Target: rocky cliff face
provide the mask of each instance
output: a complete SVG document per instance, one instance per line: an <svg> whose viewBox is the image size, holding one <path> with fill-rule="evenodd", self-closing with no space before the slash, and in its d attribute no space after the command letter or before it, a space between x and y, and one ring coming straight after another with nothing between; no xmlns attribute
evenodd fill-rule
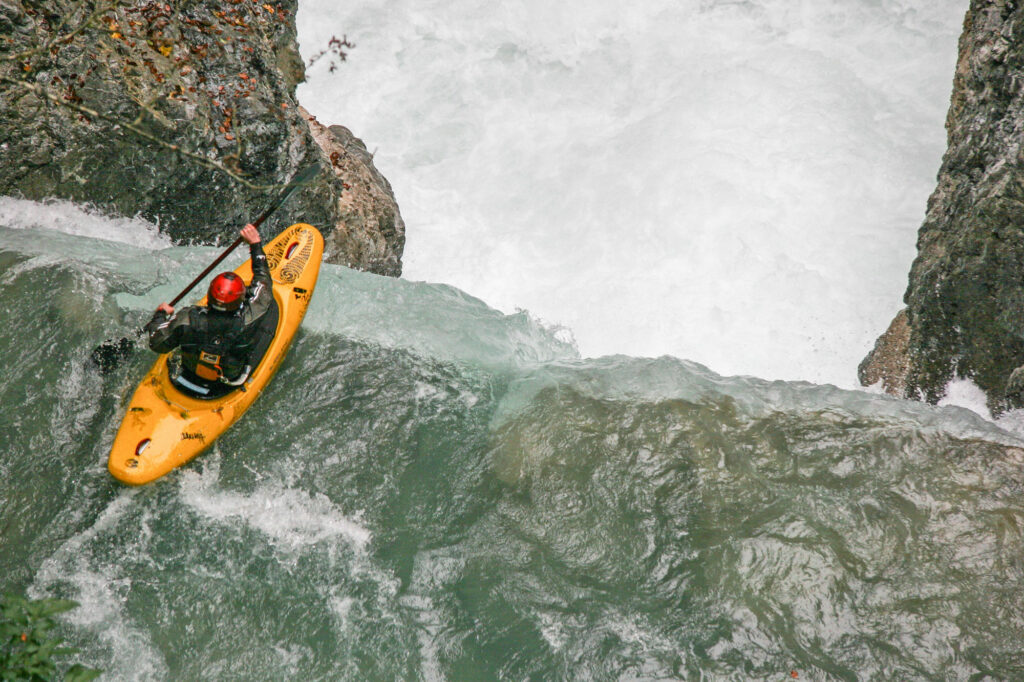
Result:
<svg viewBox="0 0 1024 682"><path fill-rule="evenodd" d="M918 239L918 255L912 266L905 301L907 307L861 365L859 375L864 385L881 381L889 392L934 402L942 397L947 383L954 377L969 377L989 394L989 407L998 411L1017 404L1018 397L1006 395L1006 378L1024 359L1024 115L1024 9L1013 0L971 0L960 42L951 104L947 119L948 146Z"/></svg>
<svg viewBox="0 0 1024 682"><path fill-rule="evenodd" d="M332 172L342 189L337 201L338 218L334 232L327 237L327 249L335 254L337 261L346 264L362 263L373 264L372 271L399 276L401 271L400 250L396 252L391 245L404 240L404 226L389 183L376 169L365 145L346 128L337 124L326 128L300 106L299 112L307 121L313 138L326 155Z"/></svg>
<svg viewBox="0 0 1024 682"><path fill-rule="evenodd" d="M300 168L318 160L324 170L311 186L296 194L266 225L267 235L299 220L319 226L328 241L327 260L386 275L400 276L404 226L388 182L374 169L371 157L351 134L323 129L298 107L294 89L305 73L295 40L295 0L214 0L83 2L64 0L0 0L0 193L35 199L56 197L91 203L118 214L144 216L178 242L217 242L233 240L239 227L259 214L279 185Z"/></svg>

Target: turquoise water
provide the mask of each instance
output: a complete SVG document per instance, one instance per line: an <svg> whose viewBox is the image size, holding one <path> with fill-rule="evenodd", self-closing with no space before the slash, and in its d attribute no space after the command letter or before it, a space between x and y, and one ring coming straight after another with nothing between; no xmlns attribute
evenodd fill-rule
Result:
<svg viewBox="0 0 1024 682"><path fill-rule="evenodd" d="M1024 676L1024 564L1022 556L1024 442L964 409L931 407L827 386L722 376L685 359L614 356L582 361L560 331L545 329L524 313L508 316L451 287L387 279L326 265L305 323L277 377L246 416L203 456L150 486L129 490L108 476L105 458L131 392L153 358L142 348L116 373L103 378L86 363L92 347L139 324L155 304L174 295L216 251L128 245L34 228L0 228L0 358L0 590L74 598L83 604L63 620L63 634L83 651L80 662L107 670L107 679L540 680L782 680L793 671L810 680L1013 679Z"/></svg>

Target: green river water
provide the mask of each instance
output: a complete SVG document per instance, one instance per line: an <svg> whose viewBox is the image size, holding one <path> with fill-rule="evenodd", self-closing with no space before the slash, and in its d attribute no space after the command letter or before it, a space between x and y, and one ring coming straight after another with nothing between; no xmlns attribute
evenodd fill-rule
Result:
<svg viewBox="0 0 1024 682"><path fill-rule="evenodd" d="M109 477L105 460L128 398L154 356L141 348L121 369L105 378L87 363L94 345L130 331L189 280L217 250L141 247L40 229L0 229L0 590L77 599L82 605L62 618L62 634L82 651L76 660L105 670L109 680L786 680L942 680L1024 679L1024 442L964 409L933 407L825 386L725 377L679 358L578 358L573 347L523 314L506 316L452 287L388 279L325 265L306 321L276 379L241 421L200 458L149 486L131 490Z"/></svg>

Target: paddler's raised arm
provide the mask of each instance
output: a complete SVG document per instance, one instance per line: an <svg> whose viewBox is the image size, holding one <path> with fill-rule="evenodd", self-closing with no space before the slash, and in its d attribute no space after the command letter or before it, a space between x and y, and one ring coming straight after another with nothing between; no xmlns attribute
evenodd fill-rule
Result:
<svg viewBox="0 0 1024 682"><path fill-rule="evenodd" d="M254 302L262 297L268 299L264 303L268 306L272 296L272 279L266 256L262 247L261 239L257 228L253 224L248 224L241 231L241 236L249 245L253 276L249 289L250 303ZM264 287L257 287L261 283Z"/></svg>
<svg viewBox="0 0 1024 682"><path fill-rule="evenodd" d="M271 278L266 256L262 247L261 239L257 228L251 224L247 224L241 232L242 237L249 245L254 279L266 279L269 286Z"/></svg>

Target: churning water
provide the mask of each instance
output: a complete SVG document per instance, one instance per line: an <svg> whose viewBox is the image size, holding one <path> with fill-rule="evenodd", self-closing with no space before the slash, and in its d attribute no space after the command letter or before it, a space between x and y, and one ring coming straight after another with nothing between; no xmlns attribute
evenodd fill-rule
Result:
<svg viewBox="0 0 1024 682"><path fill-rule="evenodd" d="M87 364L92 347L139 324L212 258L213 249L172 247L150 224L106 218L73 205L0 199L0 571L3 590L78 599L61 630L110 679L561 680L968 680L1024 678L1024 440L973 413L776 377L850 384L856 363L897 308L938 155L962 3L911 0L589 3L370 2L340 5L302 1L304 45L344 32L359 46L334 76L315 71L301 98L326 122L348 124L377 151L409 224L408 275L455 285L394 280L325 265L306 321L277 377L247 415L198 460L143 489L127 489L107 475L106 456L130 393L153 357L141 348L118 372L104 378ZM545 326L516 305L575 330L583 358L563 327Z"/></svg>
<svg viewBox="0 0 1024 682"><path fill-rule="evenodd" d="M966 409L926 405L808 383L725 377L689 360L619 356L580 360L571 344L524 314L505 315L452 287L396 280L325 265L303 329L274 382L244 418L201 458L147 487L129 490L108 476L105 459L128 397L153 357L141 349L116 373L103 378L88 363L90 348L139 324L156 304L184 285L215 250L169 246L144 226L77 213L75 207L12 202L0 222L0 351L0 568L4 589L80 600L62 626L83 662L106 669L109 679L529 680L782 680L852 680L1016 678L1024 674L1024 504L1024 442ZM70 235L69 215L94 227Z"/></svg>
<svg viewBox="0 0 1024 682"><path fill-rule="evenodd" d="M490 2L486 0L369 0L356 3L301 0L299 39L307 57L344 33L357 46L334 74L325 59L312 68L298 98L322 122L346 125L363 139L393 186L409 228L405 277L452 284L507 312L520 308L574 331L582 354L671 355L698 361L720 372L855 386L855 368L900 308L917 234L945 145L944 125L966 0L589 0Z"/></svg>

